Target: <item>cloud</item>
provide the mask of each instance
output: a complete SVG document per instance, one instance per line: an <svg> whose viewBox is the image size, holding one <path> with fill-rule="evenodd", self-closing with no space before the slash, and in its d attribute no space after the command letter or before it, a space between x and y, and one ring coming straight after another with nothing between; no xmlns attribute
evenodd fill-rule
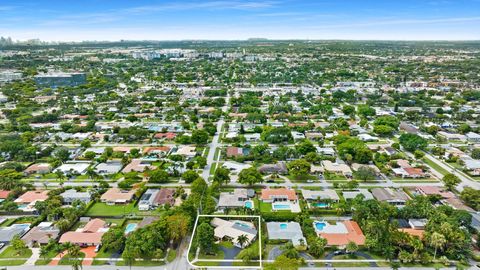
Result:
<svg viewBox="0 0 480 270"><path fill-rule="evenodd" d="M279 2L275 1L210 1L208 2L195 2L175 3L171 3L159 5L150 5L140 6L124 9L125 12L134 14L159 12L164 11L175 10L179 11L184 10L225 10L229 9L248 10L252 10L269 8L274 6Z"/></svg>

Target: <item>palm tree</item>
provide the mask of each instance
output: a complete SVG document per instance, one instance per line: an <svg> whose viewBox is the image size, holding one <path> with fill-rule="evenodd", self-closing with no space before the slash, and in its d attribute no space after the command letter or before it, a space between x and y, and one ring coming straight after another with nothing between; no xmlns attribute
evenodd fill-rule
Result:
<svg viewBox="0 0 480 270"><path fill-rule="evenodd" d="M86 173L89 177L92 181L93 179L93 178L97 176L97 173L93 167L89 167L86 172Z"/></svg>
<svg viewBox="0 0 480 270"><path fill-rule="evenodd" d="M68 248L68 253L70 256L72 268L72 270L77 270L82 269L81 260L79 257L81 256L81 252L80 247L76 245L72 245L72 246Z"/></svg>
<svg viewBox="0 0 480 270"><path fill-rule="evenodd" d="M247 246L249 239L248 241L248 237L244 234L241 235L237 237L237 243L243 248L246 244Z"/></svg>
<svg viewBox="0 0 480 270"><path fill-rule="evenodd" d="M430 239L430 243L435 249L434 256L433 260L435 260L437 252L438 249L442 249L446 242L445 236L439 233L435 232L431 235Z"/></svg>

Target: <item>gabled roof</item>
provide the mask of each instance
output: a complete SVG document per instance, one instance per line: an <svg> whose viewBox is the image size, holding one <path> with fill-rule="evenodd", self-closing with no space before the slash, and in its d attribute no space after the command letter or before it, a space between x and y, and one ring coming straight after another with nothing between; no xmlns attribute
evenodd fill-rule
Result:
<svg viewBox="0 0 480 270"><path fill-rule="evenodd" d="M261 199L264 200L269 200L273 198L274 197L284 196L288 198L288 200L297 200L298 198L295 191L296 190L284 188L272 189L268 188L266 189L262 189L261 194Z"/></svg>

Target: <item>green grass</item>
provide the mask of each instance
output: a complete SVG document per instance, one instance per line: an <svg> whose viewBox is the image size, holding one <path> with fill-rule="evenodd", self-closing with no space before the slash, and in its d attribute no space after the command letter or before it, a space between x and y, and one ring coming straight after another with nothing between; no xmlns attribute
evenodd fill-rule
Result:
<svg viewBox="0 0 480 270"><path fill-rule="evenodd" d="M0 226L1 227L7 227L13 224L14 223L16 219L14 218L9 218L11 219L6 219Z"/></svg>
<svg viewBox="0 0 480 270"><path fill-rule="evenodd" d="M105 203L97 202L89 209L86 215L87 216L117 216L133 214L138 212L139 211L137 207L132 203L124 205L108 205Z"/></svg>
<svg viewBox="0 0 480 270"><path fill-rule="evenodd" d="M25 249L22 253L18 254L18 253L12 246L8 246L0 255L0 258L12 258L27 259L31 257L32 255L32 251L29 249Z"/></svg>
<svg viewBox="0 0 480 270"><path fill-rule="evenodd" d="M259 205L260 212L264 212L269 213L267 212L272 212L272 208L271 203L266 203L261 201L257 199L255 199L256 203L256 205Z"/></svg>
<svg viewBox="0 0 480 270"><path fill-rule="evenodd" d="M219 245L225 247L225 248L229 248L229 249L234 247L233 243L229 241L223 241L219 243Z"/></svg>
<svg viewBox="0 0 480 270"><path fill-rule="evenodd" d="M204 253L200 252L198 260L204 259L210 259L223 260L224 258L224 252L220 250L218 250L215 255L211 255L203 254Z"/></svg>
<svg viewBox="0 0 480 270"><path fill-rule="evenodd" d="M71 256L68 254L64 256L60 259L59 264L60 265L70 265L72 264L72 260L70 260ZM85 256L85 254L81 252L79 258L81 258L80 262L81 261L82 261Z"/></svg>
<svg viewBox="0 0 480 270"><path fill-rule="evenodd" d="M0 266L17 266L25 264L25 262L28 260L3 260L1 261L0 262Z"/></svg>
<svg viewBox="0 0 480 270"><path fill-rule="evenodd" d="M177 255L176 250L170 249L168 252L167 256L166 258L167 262L173 262L171 261L175 260L176 256Z"/></svg>
<svg viewBox="0 0 480 270"><path fill-rule="evenodd" d="M57 252L53 251L53 250L49 252L44 258L42 257L35 262L35 265L46 265L51 262L51 259L55 257L57 254Z"/></svg>
<svg viewBox="0 0 480 270"><path fill-rule="evenodd" d="M141 260L143 261L134 261L132 264L132 266L160 266L165 265L165 262L163 261ZM123 261L119 261L115 264L118 266L126 266L125 262Z"/></svg>
<svg viewBox="0 0 480 270"><path fill-rule="evenodd" d="M217 149L216 147L214 157L214 161L217 161L220 155L221 151L218 147Z"/></svg>
<svg viewBox="0 0 480 270"><path fill-rule="evenodd" d="M422 160L428 165L434 169L436 171L443 175L449 174L449 172L443 168L438 165L438 164L431 160L426 157L422 158Z"/></svg>

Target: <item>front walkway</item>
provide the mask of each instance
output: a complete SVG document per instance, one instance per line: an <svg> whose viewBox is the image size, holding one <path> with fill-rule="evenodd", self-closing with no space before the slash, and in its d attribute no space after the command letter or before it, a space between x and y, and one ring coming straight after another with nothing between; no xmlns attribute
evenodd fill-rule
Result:
<svg viewBox="0 0 480 270"><path fill-rule="evenodd" d="M96 247L95 246L91 246L91 247L82 248L81 251L82 252L86 255L85 256L82 262L82 265L87 266L88 266L93 264L93 260L96 255L95 250Z"/></svg>
<svg viewBox="0 0 480 270"><path fill-rule="evenodd" d="M40 257L40 248L31 248L32 252L32 256L26 261L24 265L31 265L29 266L35 265L35 263Z"/></svg>

